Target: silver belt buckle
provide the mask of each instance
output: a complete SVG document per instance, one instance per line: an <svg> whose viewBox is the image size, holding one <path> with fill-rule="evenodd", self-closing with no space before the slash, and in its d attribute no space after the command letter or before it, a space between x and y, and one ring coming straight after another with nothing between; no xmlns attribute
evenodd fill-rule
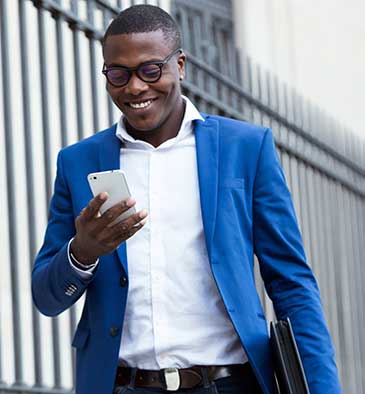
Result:
<svg viewBox="0 0 365 394"><path fill-rule="evenodd" d="M167 392L168 391L176 391L179 389L180 385L180 377L179 372L177 368L167 368L162 371L164 371L164 375L166 387Z"/></svg>

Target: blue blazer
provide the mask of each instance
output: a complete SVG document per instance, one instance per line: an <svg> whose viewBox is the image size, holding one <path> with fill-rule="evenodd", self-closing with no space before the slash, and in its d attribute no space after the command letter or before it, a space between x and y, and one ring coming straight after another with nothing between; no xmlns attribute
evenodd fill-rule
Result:
<svg viewBox="0 0 365 394"><path fill-rule="evenodd" d="M204 115L205 121L195 121L194 128L196 144L201 206L207 248L212 271L226 308L264 393L274 393L272 364L268 338L267 324L254 283L254 253L258 257L261 273L278 318L290 317L308 380L311 394L340 393L340 389L331 341L324 319L317 284L307 263L290 194L277 156L271 130L250 124L217 116ZM32 291L35 304L44 315L54 316L69 308L86 291L85 306L72 343L77 350L76 394L111 394L117 366L128 287L121 285L124 277L128 277L128 267L125 243L121 244L117 251L102 257L95 275L89 280L81 279L70 266L67 257L67 243L75 234L74 220L92 197L87 181L87 175L92 172L116 169L120 168L120 141L115 135L116 125L62 150L58 155L57 174L44 243L36 259L32 275ZM76 291L69 292L71 284Z"/></svg>

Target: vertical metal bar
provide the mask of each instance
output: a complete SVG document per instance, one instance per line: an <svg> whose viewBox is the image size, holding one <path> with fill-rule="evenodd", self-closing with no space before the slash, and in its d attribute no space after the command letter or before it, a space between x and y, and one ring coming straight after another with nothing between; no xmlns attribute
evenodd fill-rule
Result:
<svg viewBox="0 0 365 394"><path fill-rule="evenodd" d="M87 35L89 39L90 63L91 90L92 94L93 122L94 133L100 129L100 123L98 105L98 99L99 95L97 81L96 83L97 78L96 71L96 47L95 49L96 42L95 38L91 33ZM92 25L94 22L94 16L95 4L94 0L89 0L87 3L87 8L88 20Z"/></svg>
<svg viewBox="0 0 365 394"><path fill-rule="evenodd" d="M360 326L361 328L365 327L365 291L363 287L363 284L365 280L365 270L363 262L363 246L365 243L365 200L358 197L356 205L356 218L358 233L357 251L358 259L358 266L359 270L358 277L359 285L361 292L360 296L361 306L360 304L361 316ZM361 355L362 377L362 392L365 393L365 351L364 353L365 345L365 339L364 335L361 335L362 342L361 345Z"/></svg>
<svg viewBox="0 0 365 394"><path fill-rule="evenodd" d="M244 89L248 92L251 97L252 95L252 69L251 58L245 54L243 56L244 67L243 70L243 85ZM245 119L245 120L250 121L253 119L253 105L247 101L245 99L243 102L243 111Z"/></svg>
<svg viewBox="0 0 365 394"><path fill-rule="evenodd" d="M364 256L363 255L363 245L365 245L365 199L358 198L358 207L359 207L356 211L356 215L358 218L359 235L358 250L359 256ZM362 285L365 283L365 268L363 262L363 258L361 257L359 260L359 268L360 272L359 279L361 286L360 287L362 291L362 309L361 307L362 314L362 318L361 327L365 327L365 290ZM361 351L362 359L362 384L363 392L365 393L365 340L365 336L362 334L362 353ZM365 147L364 143L361 147Z"/></svg>
<svg viewBox="0 0 365 394"><path fill-rule="evenodd" d="M299 175L299 173L298 162L296 158L297 157L291 156L290 159L290 169L291 189L292 195L296 213L298 220L300 224L300 228L302 228L302 225L303 221L300 200Z"/></svg>
<svg viewBox="0 0 365 394"><path fill-rule="evenodd" d="M353 345L354 353L353 352L354 367L355 383L356 387L360 387L361 374L359 369L361 357L360 354L360 336L358 331L359 325L358 315L359 315L358 309L357 292L357 282L355 272L354 239L353 228L351 220L352 212L350 191L345 190L345 207L347 213L346 217L348 242L347 243L348 254L349 258L346 262L349 281L350 304L351 306L350 313L351 311L351 337Z"/></svg>
<svg viewBox="0 0 365 394"><path fill-rule="evenodd" d="M346 334L345 329L346 309L344 306L344 297L346 297L343 284L344 278L342 274L342 267L344 259L343 244L343 219L341 213L343 209L340 198L341 188L339 184L333 182L330 197L330 202L332 206L332 211L333 225L332 236L334 239L334 244L335 278L336 293L338 301L337 306L339 319L338 324L340 343L339 349L340 359L339 357L341 378L343 385L344 392L348 392L347 385L347 373L348 365L346 345Z"/></svg>
<svg viewBox="0 0 365 394"><path fill-rule="evenodd" d="M295 123L298 127L302 128L303 126L304 114L303 110L304 104L304 100L302 96L296 93L295 98L294 115Z"/></svg>
<svg viewBox="0 0 365 394"><path fill-rule="evenodd" d="M80 42L80 33L77 29L77 26L72 26L73 45L74 59L75 84L76 103L77 113L76 117L77 119L77 127L78 139L81 140L85 135L85 125L84 116L82 94L81 73Z"/></svg>
<svg viewBox="0 0 365 394"><path fill-rule="evenodd" d="M336 186L334 181L330 180L327 187L328 191L327 190L328 212L328 219L329 231L330 247L329 251L331 254L330 265L329 270L330 280L332 284L332 294L334 301L331 305L333 305L333 314L334 318L333 320L334 324L333 329L336 346L336 354L337 364L339 371L340 377L342 373L342 364L341 360L343 353L343 338L344 340L340 300L341 290L339 272L339 264L340 262L338 256L339 249L338 244L340 235L337 227L338 223L337 218L336 220L338 206L336 202L337 200L335 195L336 191ZM341 326L342 328L342 334L341 331Z"/></svg>
<svg viewBox="0 0 365 394"><path fill-rule="evenodd" d="M188 52L192 53L191 51L192 49L190 37L190 31L187 11L183 8L181 7L178 12L177 15L179 19L181 28L184 33L183 38L183 46ZM188 81L193 83L194 79L194 74L192 65L190 62L189 56L185 65L186 78L187 80Z"/></svg>
<svg viewBox="0 0 365 394"><path fill-rule="evenodd" d="M15 195L16 193L16 174L14 164L16 157L14 157L13 148L15 144L12 131L13 127L11 101L11 97L5 97L12 92L9 77L11 73L9 46L8 23L9 20L6 3L2 1L0 3L0 30L2 67L1 69L3 90L4 94L3 105L6 153L6 182L8 194L7 206L9 233L9 245L11 264L12 268L10 272L11 280L11 285L12 307L14 355L15 384L23 384L22 356L23 356L22 350L20 325L22 321L20 311L20 293L18 288L19 266L19 254L17 244L17 226L16 203Z"/></svg>
<svg viewBox="0 0 365 394"><path fill-rule="evenodd" d="M253 94L256 99L261 100L262 95L261 76L261 67L259 64L255 63L252 71L253 71L252 75L253 77L252 82L253 90ZM253 119L254 123L261 124L262 122L262 112L256 108L254 106L254 115Z"/></svg>
<svg viewBox="0 0 365 394"><path fill-rule="evenodd" d="M341 279L341 285L342 297L341 295L342 316L344 337L343 368L343 373L342 377L344 382L344 391L349 393L356 392L353 355L354 353L353 345L351 335L351 307L349 289L350 285L348 275L348 269L344 263L348 260L347 248L348 240L348 229L346 223L346 207L344 201L344 190L342 186L338 186L337 191L337 195L339 206L339 218L338 225L341 230L341 234L339 238L340 248L340 259L339 264Z"/></svg>
<svg viewBox="0 0 365 394"><path fill-rule="evenodd" d="M314 181L313 183L314 172L312 168L308 167L306 171L306 188L307 194L306 196L308 200L309 226L309 236L311 247L311 266L316 275L318 274L317 267L318 269L318 254L317 241L318 237L317 230L318 228L316 224L316 208L315 210L316 202L314 196Z"/></svg>
<svg viewBox="0 0 365 394"><path fill-rule="evenodd" d="M361 245L360 240L360 236L359 215L361 212L360 208L358 204L358 199L356 195L352 195L352 216L354 247L354 257L355 277L357 288L356 300L358 313L358 320L357 320L359 340L359 354L360 358L358 367L360 376L359 387L362 387L365 377L365 373L364 369L365 363L365 358L364 354L365 346L364 335L362 335L362 329L364 326L364 298L365 294L361 280L361 267L362 255L360 251L359 246Z"/></svg>
<svg viewBox="0 0 365 394"><path fill-rule="evenodd" d="M283 111L285 115L286 118L288 118L291 105L291 98L290 91L288 85L284 83L283 86ZM286 126L285 125L281 125L280 130L280 134L279 132L281 142L285 144L289 143L288 142L288 131Z"/></svg>
<svg viewBox="0 0 365 394"><path fill-rule="evenodd" d="M84 129L84 119L82 97L81 70L80 63L81 65L80 50L80 42L79 37L80 33L78 29L77 25L71 25L69 26L72 31L73 52L74 58L75 88L76 100L76 110L77 131L78 139L80 140L83 138L85 130ZM71 332L73 333L76 327L76 312L73 306L70 311L70 318ZM71 0L71 11L76 15L78 15L78 10L77 5L75 0ZM75 375L75 361L73 357L73 372Z"/></svg>
<svg viewBox="0 0 365 394"><path fill-rule="evenodd" d="M35 178L33 170L33 164L34 160L32 147L34 143L31 116L30 102L31 98L30 87L30 78L28 65L25 63L29 60L29 55L27 35L27 18L24 0L18 0L19 10L19 25L20 35L21 57L23 62L22 73L22 100L25 126L24 129L25 154L27 174L26 179L26 185L28 205L28 219L29 253L32 266L37 250L36 229L35 222L36 224L34 208L36 204L35 195ZM40 386L42 383L40 327L39 314L33 304L32 307L33 339L35 386Z"/></svg>
<svg viewBox="0 0 365 394"><path fill-rule="evenodd" d="M327 276L328 274L327 288L328 306L329 308L328 315L330 330L332 334L333 341L337 350L339 344L338 321L337 306L336 285L334 261L334 247L333 242L334 224L332 219L333 215L330 197L331 191L331 181L326 176L321 183L321 192L323 203L323 211L322 213L324 222L325 248L326 262L324 270Z"/></svg>
<svg viewBox="0 0 365 394"><path fill-rule="evenodd" d="M46 37L47 35L45 29L45 12L42 8L38 8L38 25L39 47L41 80L42 112L44 146L45 171L46 177L46 188L47 200L49 204L52 190L53 175L51 171L51 160L50 155L51 151L50 128L49 110L48 89L48 71L45 44ZM60 372L61 368L60 363L60 351L58 339L59 335L58 318L52 318L52 338L54 357L55 381L55 387L60 387L61 383L61 376Z"/></svg>
<svg viewBox="0 0 365 394"><path fill-rule="evenodd" d="M191 22L191 29L192 36L196 37L200 37L195 42L198 46L201 42L202 44L201 33L201 26L202 22L204 23L201 19L199 14L198 14L191 17L192 21ZM201 89L205 89L204 82L204 73L196 67L194 67L194 72L192 75L194 85ZM201 56L200 52L198 55Z"/></svg>
<svg viewBox="0 0 365 394"><path fill-rule="evenodd" d="M315 203L316 211L316 224L318 233L318 237L316 241L317 246L318 250L318 260L317 264L320 277L320 286L322 297L322 305L323 303L327 319L329 318L329 304L331 300L328 295L329 286L328 279L327 269L328 261L328 257L326 254L326 247L325 228L324 224L325 220L324 213L324 207L326 203L323 198L323 192L322 188L324 181L324 176L317 172L315 175L314 180L315 189L314 189L316 204Z"/></svg>
<svg viewBox="0 0 365 394"><path fill-rule="evenodd" d="M60 112L59 110L60 118L61 136L62 146L66 146L68 143L67 131L68 127L68 121L66 105L65 82L65 69L64 50L63 28L62 24L65 22L61 16L57 14L56 19L57 58L58 76L58 85ZM53 329L56 336L57 344L53 343L57 350L55 351L56 367L55 381L56 387L62 387L61 376L61 359L57 359L61 356L61 352L59 340L60 326L59 328L60 319L55 320ZM76 324L75 309L73 305L69 310L70 322L70 332L72 337ZM79 127L79 122L82 116L82 108L78 106L78 100L81 93L81 87L80 91L76 90L77 120ZM78 62L76 70L76 76L75 80L78 88L81 84L80 80L81 78ZM75 374L75 361L73 356L71 359L73 375ZM73 31L73 38L75 43L75 31ZM76 38L76 46L78 43L77 36ZM82 126L82 120L80 126Z"/></svg>
<svg viewBox="0 0 365 394"><path fill-rule="evenodd" d="M319 283L322 294L322 301L327 317L328 315L328 303L329 301L327 292L328 286L327 280L326 265L328 256L326 256L325 249L325 241L324 228L323 224L324 220L323 194L321 192L321 185L323 181L321 174L318 172L314 172L314 204L313 208L315 213L317 233L317 237L315 241L318 252L317 266L318 278Z"/></svg>
<svg viewBox="0 0 365 394"><path fill-rule="evenodd" d="M201 22L199 31L201 35L197 40L198 41L204 42L202 53L202 58L205 59L210 66L214 67L217 57L217 51L215 47L209 43L210 39L214 34L213 18L211 12L203 12L200 16ZM210 94L215 97L219 97L220 83L217 79L207 75L208 87ZM208 74L203 71L202 72L204 74Z"/></svg>
<svg viewBox="0 0 365 394"><path fill-rule="evenodd" d="M110 125L111 124L115 121L114 116L113 103L108 93L107 98L108 117L108 121ZM105 28L110 18L110 14L106 9L103 13L103 24Z"/></svg>
<svg viewBox="0 0 365 394"><path fill-rule="evenodd" d="M189 7L185 7L183 11L185 14L187 27L188 27L187 35L184 35L188 37L187 43L188 41L189 51L195 56L201 56L201 47L204 46L200 43L197 43L194 39L195 30L194 27L194 19L192 15L191 11Z"/></svg>
<svg viewBox="0 0 365 394"><path fill-rule="evenodd" d="M44 150L43 149L45 166L46 182L46 199L48 203L50 201L53 178L51 171L51 158L50 156L51 152L50 129L49 109L48 88L48 72L45 45L46 36L45 27L45 12L42 8L38 8L38 28L40 65L41 85L42 123L43 128Z"/></svg>
<svg viewBox="0 0 365 394"><path fill-rule="evenodd" d="M321 217L320 222L321 223L320 230L321 239L319 240L320 254L320 259L319 263L321 270L321 279L322 302L330 331L332 334L333 343L337 346L338 342L338 331L337 327L338 323L336 304L337 303L336 296L334 292L335 282L333 264L333 252L331 246L331 236L332 229L329 223L331 213L329 209L328 184L327 176L318 174L318 178L317 181L319 206L318 214Z"/></svg>
<svg viewBox="0 0 365 394"><path fill-rule="evenodd" d="M299 165L299 177L300 199L301 222L302 228L301 226L302 233L308 264L312 265L312 250L313 246L310 242L309 206L307 195L308 196L306 177L307 168L305 164L301 162Z"/></svg>
<svg viewBox="0 0 365 394"><path fill-rule="evenodd" d="M60 119L61 135L62 147L67 146L67 119L66 102L65 91L64 54L64 44L62 26L63 20L61 16L57 14L56 18L56 36L57 44L56 42L57 50L57 58L58 76L57 74L58 83L60 114Z"/></svg>
<svg viewBox="0 0 365 394"><path fill-rule="evenodd" d="M74 60L74 64L75 82L76 106L77 110L76 112L77 132L77 136L80 141L83 137L85 132L84 118L83 113L84 113L83 109L82 90L81 82L80 53L80 32L77 25L70 25L72 32L72 37ZM78 10L76 0L72 0L71 5L71 10L78 16Z"/></svg>
<svg viewBox="0 0 365 394"><path fill-rule="evenodd" d="M222 20L219 20L219 23L217 20L215 25L216 37L216 43L218 59L218 64L219 66L218 71L222 74L229 77L230 75L229 69L229 65L226 59L228 59L228 47L229 43L228 43L226 27Z"/></svg>
<svg viewBox="0 0 365 394"><path fill-rule="evenodd" d="M244 82L243 81L243 77L241 65L244 61L241 61L241 54L240 52L236 47L235 52L235 66L236 78L236 82L239 86L243 86ZM245 108L247 102L242 95L238 94L237 95L237 101L235 109L243 115L241 115L244 121L245 119L246 121Z"/></svg>
<svg viewBox="0 0 365 394"><path fill-rule="evenodd" d="M278 83L277 78L274 74L267 73L268 81L268 101L270 108L277 112L278 110L279 104L278 87ZM270 117L270 126L273 130L275 137L278 135L279 131L279 123L274 117Z"/></svg>
<svg viewBox="0 0 365 394"><path fill-rule="evenodd" d="M221 20L220 24L216 22L213 30L216 34L216 44L215 46L216 50L216 54L218 69L222 75L227 76L229 75L229 69L227 66L227 62L223 62L221 58L227 59L228 57L227 47L228 43L227 43L225 27ZM229 88L224 84L222 84L221 89L221 96L222 102L231 107L230 99L231 95L230 96Z"/></svg>

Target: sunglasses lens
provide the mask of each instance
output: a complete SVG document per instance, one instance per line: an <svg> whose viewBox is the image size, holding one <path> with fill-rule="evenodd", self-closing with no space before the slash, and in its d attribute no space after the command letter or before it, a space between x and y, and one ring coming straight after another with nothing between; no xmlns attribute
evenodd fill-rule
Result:
<svg viewBox="0 0 365 394"><path fill-rule="evenodd" d="M112 68L112 70L108 70L108 79L111 84L118 86L121 86L126 85L129 79L129 72L125 70L117 69L113 70Z"/></svg>
<svg viewBox="0 0 365 394"><path fill-rule="evenodd" d="M155 64L148 64L144 65L140 65L142 66L138 69L138 74L143 81L148 82L152 82L156 81L160 78L161 72L161 70L159 66Z"/></svg>

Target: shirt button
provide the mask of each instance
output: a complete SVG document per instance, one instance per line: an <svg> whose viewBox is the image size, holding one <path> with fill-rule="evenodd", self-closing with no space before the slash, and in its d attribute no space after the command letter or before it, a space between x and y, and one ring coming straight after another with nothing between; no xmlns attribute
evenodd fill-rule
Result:
<svg viewBox="0 0 365 394"><path fill-rule="evenodd" d="M120 283L121 287L125 287L127 285L128 281L126 277L125 276L121 276L120 281Z"/></svg>
<svg viewBox="0 0 365 394"><path fill-rule="evenodd" d="M114 326L113 325L110 329L110 334L112 337L116 337L118 335L119 331L118 327Z"/></svg>

